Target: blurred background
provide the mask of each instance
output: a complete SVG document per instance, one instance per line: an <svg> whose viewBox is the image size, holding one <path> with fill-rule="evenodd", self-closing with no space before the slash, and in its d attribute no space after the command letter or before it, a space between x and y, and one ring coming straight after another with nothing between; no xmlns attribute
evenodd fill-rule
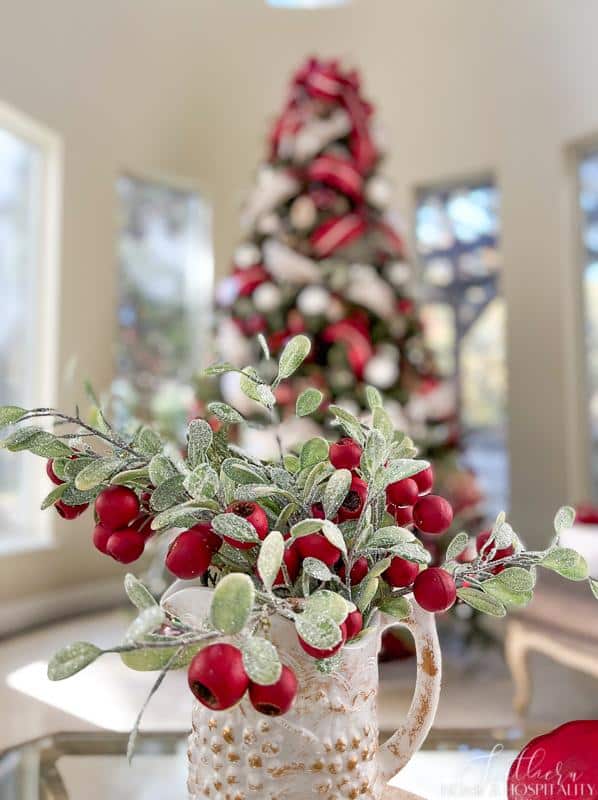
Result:
<svg viewBox="0 0 598 800"><path fill-rule="evenodd" d="M335 60L359 72L362 92L372 104L386 155L384 170L392 198L381 205L405 242L422 331L441 378L451 386L448 415L456 424L460 467L472 473L479 488L473 536L503 507L529 548L544 548L551 537L553 512L564 503L583 507L575 541L595 566L598 535L591 504L598 501L598 107L596 95L598 6L591 0L453 0L327 0L106 0L100 2L0 0L0 403L72 408L87 403L81 385L88 379L102 396L114 398L119 413L156 419L176 433L204 402L196 377L216 351L214 289L235 267L233 255L243 239L240 218L294 73L309 56ZM56 646L76 638L112 641L128 623L121 604L123 570L90 547L90 516L68 523L37 508L49 485L38 459L0 454L0 701L13 713L0 747L57 730L128 729L147 685L146 676L127 673L111 662L73 689L45 685L44 663ZM523 619L507 654L514 675L523 672L521 631L536 635L529 719L557 721L596 713L597 617L548 589L536 612ZM504 625L484 632L483 642L469 640L471 620L457 620L447 627L448 678L438 725L458 727L515 724L522 709L503 651ZM384 666L391 714L400 715L407 702L414 666L408 659ZM167 697L155 704L145 726L184 730L189 706L173 681L174 704Z"/></svg>

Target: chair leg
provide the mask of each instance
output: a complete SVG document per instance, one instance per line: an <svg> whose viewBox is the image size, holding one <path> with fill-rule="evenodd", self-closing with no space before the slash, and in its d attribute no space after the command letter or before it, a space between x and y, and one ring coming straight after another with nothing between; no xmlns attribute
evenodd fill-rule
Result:
<svg viewBox="0 0 598 800"><path fill-rule="evenodd" d="M510 671L514 686L513 707L518 715L525 716L530 704L532 691L531 680L527 659L527 646L524 626L514 621L508 624L505 640L505 657Z"/></svg>

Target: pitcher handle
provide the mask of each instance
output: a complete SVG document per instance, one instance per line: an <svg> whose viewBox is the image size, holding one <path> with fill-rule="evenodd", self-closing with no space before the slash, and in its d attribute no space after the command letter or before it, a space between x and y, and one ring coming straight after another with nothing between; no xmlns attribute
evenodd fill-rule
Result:
<svg viewBox="0 0 598 800"><path fill-rule="evenodd" d="M415 690L410 708L405 722L385 743L380 750L380 767L384 780L390 781L406 764L423 743L433 723L437 709L441 685L441 655L434 614L423 610L409 595L412 611L404 620L398 620L385 614L381 614L379 636L387 629L398 625L407 628L414 637L417 661L417 674Z"/></svg>

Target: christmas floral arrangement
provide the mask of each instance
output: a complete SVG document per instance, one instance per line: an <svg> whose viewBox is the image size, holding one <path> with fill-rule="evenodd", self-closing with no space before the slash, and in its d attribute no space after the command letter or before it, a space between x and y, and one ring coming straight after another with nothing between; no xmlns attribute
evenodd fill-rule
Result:
<svg viewBox="0 0 598 800"><path fill-rule="evenodd" d="M177 616L133 575L125 576L126 593L139 612L122 643L106 651L82 641L57 652L47 668L52 681L70 677L107 652L118 652L129 668L160 671L153 693L170 669L187 668L190 691L202 705L217 712L234 706L247 694L255 710L270 717L288 712L298 691L297 678L268 637L272 618L277 615L292 622L300 646L323 673L334 674L344 649L365 636L380 611L399 620L409 615L413 603L430 612L444 612L457 601L498 617L531 601L538 565L573 580L588 580L587 564L576 552L559 546L559 533L573 524L574 512L566 506L555 515L555 537L546 551L530 553L501 514L471 560L462 558L470 537L464 532L454 536L441 567L429 566L430 556L413 531L439 536L452 524L452 509L447 501L433 493L433 473L427 461L417 459L412 439L395 429L375 387L366 389L370 418L365 423L335 404L327 410L344 436L332 444L320 437L308 439L295 452L281 452L271 462L256 459L229 442L228 427L246 423L237 409L217 401L208 410L223 423L216 433L203 418L190 421L185 456L146 426L127 436L113 428L100 409L95 409L94 423L50 409L0 408L0 425L14 427L1 445L11 452L27 450L47 459L47 474L55 485L43 505L72 520L94 504L93 544L101 552L126 565L140 558L150 537L171 536L165 565L177 580L211 597L203 618ZM300 334L286 344L266 383L254 368L220 364L208 369L209 375L238 370L243 392L275 417L277 390L309 357L310 339ZM297 397L295 412L300 418L317 412L324 398L321 391L310 386ZM54 430L24 424L47 418L54 419ZM261 338L265 359L272 361L265 341ZM598 583L589 579L593 593Z"/></svg>

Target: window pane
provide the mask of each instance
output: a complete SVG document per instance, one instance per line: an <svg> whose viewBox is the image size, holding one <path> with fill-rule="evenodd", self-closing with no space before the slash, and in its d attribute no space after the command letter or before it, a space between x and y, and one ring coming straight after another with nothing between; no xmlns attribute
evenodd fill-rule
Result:
<svg viewBox="0 0 598 800"><path fill-rule="evenodd" d="M209 235L209 211L197 193L123 175L116 184L120 208L118 336L114 392L124 413L142 418L153 418L173 433L184 424L194 399L192 377L199 369L208 330L212 280L212 262Z"/></svg>
<svg viewBox="0 0 598 800"><path fill-rule="evenodd" d="M35 371L38 360L37 345L37 302L38 242L40 226L43 155L38 148L0 127L0 285L2 289L3 310L0 316L0 404L31 405L35 403ZM19 529L30 536L31 517L23 519L23 510L32 505L28 501L28 481L30 458L11 459L6 452L0 451L0 530L3 535L19 534Z"/></svg>
<svg viewBox="0 0 598 800"><path fill-rule="evenodd" d="M506 310L499 291L500 254L498 244L500 222L498 189L488 182L421 191L418 198L416 229L418 253L421 261L426 303L423 310L427 342L436 356L439 369L444 376L455 378L455 410L463 432L464 460L475 471L486 494L488 513L493 514L509 505L508 457L506 447L506 400L507 396L505 344Z"/></svg>
<svg viewBox="0 0 598 800"><path fill-rule="evenodd" d="M579 165L580 203L582 213L583 237L585 261L583 276L583 288L585 311L585 347L587 363L587 377L589 393L589 416L592 448L591 459L591 471L594 499L598 499L598 151L588 155L581 160Z"/></svg>

